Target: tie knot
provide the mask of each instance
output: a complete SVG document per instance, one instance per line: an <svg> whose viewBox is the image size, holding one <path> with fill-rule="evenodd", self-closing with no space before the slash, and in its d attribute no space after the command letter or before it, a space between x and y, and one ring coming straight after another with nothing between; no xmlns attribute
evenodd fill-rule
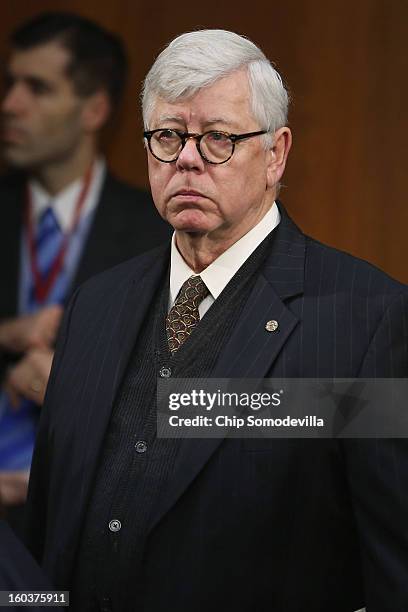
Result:
<svg viewBox="0 0 408 612"><path fill-rule="evenodd" d="M175 304L179 305L185 303L190 303L196 306L210 293L201 276L192 276L185 281L181 288L178 296L176 300Z"/></svg>
<svg viewBox="0 0 408 612"><path fill-rule="evenodd" d="M59 228L58 222L56 218L55 214L51 206L49 206L41 213L38 223L38 227L42 228L43 230L47 231L51 230L55 228Z"/></svg>
<svg viewBox="0 0 408 612"><path fill-rule="evenodd" d="M47 207L42 213L38 221L36 233L36 238L37 246L41 246L42 243L51 239L57 238L62 235L62 233L54 212L51 207Z"/></svg>

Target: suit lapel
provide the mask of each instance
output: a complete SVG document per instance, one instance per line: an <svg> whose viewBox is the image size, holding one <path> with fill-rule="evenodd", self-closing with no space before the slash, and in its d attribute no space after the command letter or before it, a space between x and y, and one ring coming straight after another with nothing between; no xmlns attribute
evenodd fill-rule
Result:
<svg viewBox="0 0 408 612"><path fill-rule="evenodd" d="M118 332L117 345L119 366L115 383L115 394L118 384L123 376L142 323L155 292L160 288L160 283L165 280L165 275L170 257L170 245L165 245L156 249L153 256L147 256L144 268L143 273L133 280L130 289L128 299L124 305L123 314Z"/></svg>
<svg viewBox="0 0 408 612"><path fill-rule="evenodd" d="M268 375L278 355L283 349L287 340L298 323L298 319L284 302L290 298L303 292L305 256L305 238L287 215L280 204L281 221L275 232L270 253L261 270L240 318L221 354L211 378L262 378ZM174 472L150 525L151 530L177 500L197 475L221 443L223 438L210 439L182 439L175 466ZM266 323L271 320L278 321L278 329L274 332L268 332L265 328Z"/></svg>
<svg viewBox="0 0 408 612"><path fill-rule="evenodd" d="M221 354L212 377L217 378L264 378L299 320L284 302L303 292L305 249L305 239L280 205L281 221L274 233L270 252L257 278L256 282L238 322L229 340ZM276 331L270 333L266 328L267 321L277 321L278 327Z"/></svg>
<svg viewBox="0 0 408 612"><path fill-rule="evenodd" d="M119 261L118 254L118 249L123 249L123 239L134 239L133 234L123 237L123 227L127 227L123 220L123 211L120 199L116 197L114 181L109 173L107 173L103 185L99 202L96 209L92 223L77 270L72 286L74 288L78 286L93 275L114 265Z"/></svg>
<svg viewBox="0 0 408 612"><path fill-rule="evenodd" d="M142 263L124 290L124 294L115 298L113 308L116 312L117 325L112 334L112 339L104 349L104 354L108 353L102 365L97 372L100 387L98 391L97 400L88 421L92 424L92 445L88 447L89 451L84 458L87 468L92 465L96 468L97 455L101 447L116 396L137 339L138 334L152 299L166 270L168 263L168 245L155 250L153 255L144 256ZM112 321L111 312L108 318Z"/></svg>

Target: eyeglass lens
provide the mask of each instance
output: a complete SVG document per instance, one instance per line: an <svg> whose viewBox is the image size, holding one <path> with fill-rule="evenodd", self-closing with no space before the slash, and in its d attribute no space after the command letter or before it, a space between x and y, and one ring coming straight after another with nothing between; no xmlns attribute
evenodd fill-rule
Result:
<svg viewBox="0 0 408 612"><path fill-rule="evenodd" d="M229 137L221 132L212 131L204 134L200 140L199 145L203 156L210 161L217 163L223 162L231 156L233 148L233 144ZM165 161L175 160L182 148L182 138L176 131L166 129L153 133L150 144L154 155Z"/></svg>

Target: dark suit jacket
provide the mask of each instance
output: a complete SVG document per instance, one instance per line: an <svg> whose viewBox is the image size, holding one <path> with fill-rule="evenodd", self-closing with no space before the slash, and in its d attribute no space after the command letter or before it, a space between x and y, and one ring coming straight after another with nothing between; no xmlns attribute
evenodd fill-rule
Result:
<svg viewBox="0 0 408 612"><path fill-rule="evenodd" d="M43 573L38 565L8 525L4 521L0 521L0 590L26 590L32 588L51 589L51 585Z"/></svg>
<svg viewBox="0 0 408 612"><path fill-rule="evenodd" d="M170 234L169 227L159 216L149 195L142 191L120 181L107 173L94 219L75 275L70 294L83 282L92 276L104 270L152 248L167 240ZM26 183L24 175L16 173L2 178L0 182L0 215L2 226L2 234L0 242L0 276L2 280L2 289L0 299L0 319L15 316L17 312L20 256L20 239L26 195L25 196Z"/></svg>
<svg viewBox="0 0 408 612"><path fill-rule="evenodd" d="M408 607L408 451L406 440L270 439L183 440L173 474L151 521L143 569L144 600L137 605L143 612L221 610L269 612L351 612L366 604L368 612L407 611ZM217 363L213 377L406 377L408 372L408 289L367 263L323 245L302 234L282 210L282 220L275 232L272 247L238 322ZM29 546L57 587L68 588L86 507L114 400L149 302L168 261L169 251L163 248L130 261L89 281L74 295L64 321L42 417L29 490ZM265 322L272 319L279 321L279 333L266 333Z"/></svg>

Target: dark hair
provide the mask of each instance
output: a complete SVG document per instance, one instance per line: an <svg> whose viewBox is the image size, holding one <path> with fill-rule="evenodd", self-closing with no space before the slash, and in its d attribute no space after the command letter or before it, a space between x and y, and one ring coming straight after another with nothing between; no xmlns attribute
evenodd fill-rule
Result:
<svg viewBox="0 0 408 612"><path fill-rule="evenodd" d="M14 48L18 50L26 50L50 42L57 42L71 53L71 60L67 67L67 74L72 80L75 90L78 95L86 97L101 89L106 90L114 107L118 103L125 87L128 69L128 63L126 53L121 39L116 35L106 30L93 21L68 12L47 12L36 16L25 23L12 34L11 41Z"/></svg>

